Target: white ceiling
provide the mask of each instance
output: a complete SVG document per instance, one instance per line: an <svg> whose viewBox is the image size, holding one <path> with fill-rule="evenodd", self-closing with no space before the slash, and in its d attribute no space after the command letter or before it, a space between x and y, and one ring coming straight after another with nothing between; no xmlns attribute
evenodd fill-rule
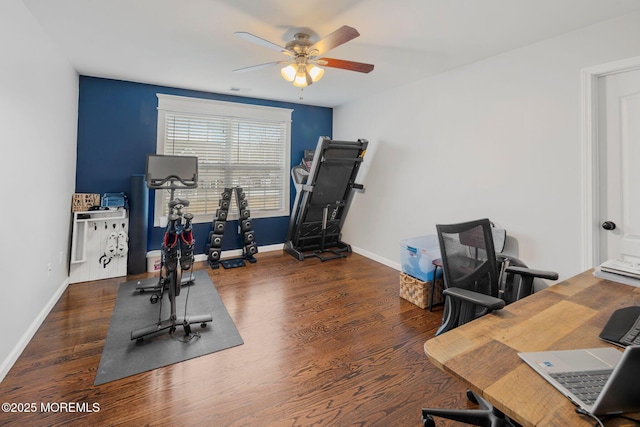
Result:
<svg viewBox="0 0 640 427"><path fill-rule="evenodd" d="M410 82L624 14L640 8L639 0L22 0L59 48L80 74L212 92L332 107L366 95ZM281 78L278 66L244 73L233 73L233 69L285 59L285 55L234 36L235 31L247 31L282 46L292 39L295 33L303 29L309 30L314 42L344 25L355 27L361 36L329 52L326 56L375 64L375 69L368 74L328 68L322 80L302 91Z"/></svg>

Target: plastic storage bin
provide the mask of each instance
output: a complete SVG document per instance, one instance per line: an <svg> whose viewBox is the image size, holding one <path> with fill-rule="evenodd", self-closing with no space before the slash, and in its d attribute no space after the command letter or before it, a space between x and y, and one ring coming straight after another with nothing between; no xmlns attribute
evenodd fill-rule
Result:
<svg viewBox="0 0 640 427"><path fill-rule="evenodd" d="M400 244L401 248L401 264L402 272L427 283L434 280L434 267L432 261L441 257L437 235L428 235L401 240Z"/></svg>

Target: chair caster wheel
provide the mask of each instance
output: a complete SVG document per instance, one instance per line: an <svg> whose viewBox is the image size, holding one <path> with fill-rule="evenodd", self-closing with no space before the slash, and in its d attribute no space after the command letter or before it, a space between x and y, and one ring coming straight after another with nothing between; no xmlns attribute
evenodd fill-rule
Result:
<svg viewBox="0 0 640 427"><path fill-rule="evenodd" d="M205 323L204 321L201 325L202 328L205 328L207 325L206 321Z"/></svg>
<svg viewBox="0 0 640 427"><path fill-rule="evenodd" d="M423 427L435 427L435 422L432 416L431 415L427 415L422 419L423 423Z"/></svg>
<svg viewBox="0 0 640 427"><path fill-rule="evenodd" d="M155 294L150 297L150 301L152 304L156 304L158 302L159 298L157 294Z"/></svg>

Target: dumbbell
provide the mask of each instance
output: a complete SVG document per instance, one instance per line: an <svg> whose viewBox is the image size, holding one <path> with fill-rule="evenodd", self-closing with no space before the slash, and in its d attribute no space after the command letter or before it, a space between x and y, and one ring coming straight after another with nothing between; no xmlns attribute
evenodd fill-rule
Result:
<svg viewBox="0 0 640 427"><path fill-rule="evenodd" d="M256 244L255 243L251 243L251 244L245 246L245 250L246 254L251 255L251 256L256 254L257 252L258 254L258 248Z"/></svg>
<svg viewBox="0 0 640 427"><path fill-rule="evenodd" d="M219 221L226 221L227 219L228 214L228 210L221 209L217 209L216 212L216 219Z"/></svg>
<svg viewBox="0 0 640 427"><path fill-rule="evenodd" d="M244 244L247 245L253 243L255 239L254 233L253 231L249 231L244 233Z"/></svg>
<svg viewBox="0 0 640 427"><path fill-rule="evenodd" d="M240 221L240 227L242 232L250 231L252 228L252 221L249 219L245 219Z"/></svg>
<svg viewBox="0 0 640 427"><path fill-rule="evenodd" d="M219 249L213 249L213 248L209 250L208 255L208 260L211 262L217 262L220 260L221 254L221 250Z"/></svg>
<svg viewBox="0 0 640 427"><path fill-rule="evenodd" d="M213 228L213 232L216 234L224 234L224 233L226 226L226 222L224 221L214 221Z"/></svg>
<svg viewBox="0 0 640 427"><path fill-rule="evenodd" d="M221 247L223 241L223 237L222 235L214 234L211 237L210 242L211 248L217 248Z"/></svg>

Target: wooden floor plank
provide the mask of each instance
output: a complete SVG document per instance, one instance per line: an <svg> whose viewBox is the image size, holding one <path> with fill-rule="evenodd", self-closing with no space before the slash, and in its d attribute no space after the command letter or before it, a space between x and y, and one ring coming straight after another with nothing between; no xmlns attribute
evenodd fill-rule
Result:
<svg viewBox="0 0 640 427"><path fill-rule="evenodd" d="M441 307L431 313L399 298L399 275L397 271L354 253L346 259L321 262L315 258L301 262L279 251L257 255L258 262L242 268L212 270L204 263L196 263L195 268L206 270L245 342L240 346L98 386L93 385L120 282L152 276L147 274L70 285L0 386L1 401L16 404L37 404L34 412L0 413L0 425L33 426L66 425L100 425L333 426L420 426L420 407L468 407L462 385L431 365L423 352L423 343L433 335L441 319ZM60 406L66 403L76 404L77 413ZM438 425L452 426L457 424L438 421Z"/></svg>

